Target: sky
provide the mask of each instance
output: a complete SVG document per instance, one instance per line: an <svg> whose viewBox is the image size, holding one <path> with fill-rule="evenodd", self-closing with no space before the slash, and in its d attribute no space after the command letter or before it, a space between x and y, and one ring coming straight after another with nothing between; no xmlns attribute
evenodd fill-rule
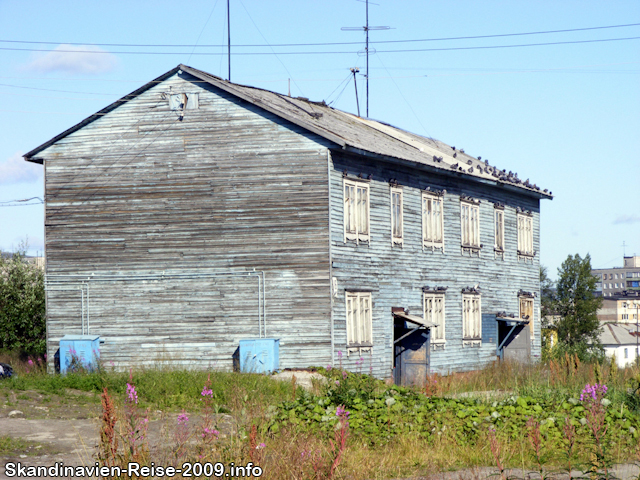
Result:
<svg viewBox="0 0 640 480"><path fill-rule="evenodd" d="M369 116L413 132L441 140L552 191L555 199L541 201L540 259L553 279L567 254L591 255L593 268L622 266L622 256L640 254L640 3L636 0L582 1L451 1L373 0L369 7L369 25L391 28L370 31L369 82ZM226 0L193 1L179 5L165 1L0 1L0 250L13 251L27 238L31 255L44 249L43 167L25 162L22 155L123 96L181 63L228 78ZM357 113L351 67L358 67L357 82L361 114L366 116L365 2L358 0L230 0L231 81L317 100L349 112Z"/></svg>

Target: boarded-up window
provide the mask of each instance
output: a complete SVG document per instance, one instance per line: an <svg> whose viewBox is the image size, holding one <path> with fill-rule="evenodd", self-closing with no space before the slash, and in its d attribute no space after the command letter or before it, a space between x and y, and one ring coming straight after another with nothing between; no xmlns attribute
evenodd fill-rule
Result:
<svg viewBox="0 0 640 480"><path fill-rule="evenodd" d="M534 254L533 247L533 217L528 215L519 214L517 215L518 237L518 254L521 255L531 256Z"/></svg>
<svg viewBox="0 0 640 480"><path fill-rule="evenodd" d="M468 294L463 296L463 339L468 340L477 340L481 339L482 332L481 331L481 297L477 294Z"/></svg>
<svg viewBox="0 0 640 480"><path fill-rule="evenodd" d="M371 297L371 293L355 292L346 292L346 307L347 329L347 346L372 346L372 313L371 308L372 304Z"/></svg>
<svg viewBox="0 0 640 480"><path fill-rule="evenodd" d="M428 247L443 248L444 244L443 235L443 197L423 193L422 198L422 218L423 246Z"/></svg>
<svg viewBox="0 0 640 480"><path fill-rule="evenodd" d="M365 241L369 242L369 186L367 183L344 180L344 224L345 240Z"/></svg>
<svg viewBox="0 0 640 480"><path fill-rule="evenodd" d="M392 243L396 243L403 244L403 193L401 189L391 187L391 223Z"/></svg>
<svg viewBox="0 0 640 480"><path fill-rule="evenodd" d="M179 94L173 94L169 96L169 100L170 110L184 110L199 109L199 98L198 93L181 93Z"/></svg>
<svg viewBox="0 0 640 480"><path fill-rule="evenodd" d="M469 247L480 248L479 217L479 206L475 204L465 202L461 202L461 229L462 247Z"/></svg>
<svg viewBox="0 0 640 480"><path fill-rule="evenodd" d="M430 322L437 325L437 327L431 329L431 343L445 343L445 295L438 293L424 293L424 317L425 321Z"/></svg>
<svg viewBox="0 0 640 480"><path fill-rule="evenodd" d="M504 210L500 209L495 209L495 243L494 248L499 251L504 251Z"/></svg>
<svg viewBox="0 0 640 480"><path fill-rule="evenodd" d="M519 298L519 315L520 319L529 321L530 335L532 339L534 335L534 298L527 296Z"/></svg>

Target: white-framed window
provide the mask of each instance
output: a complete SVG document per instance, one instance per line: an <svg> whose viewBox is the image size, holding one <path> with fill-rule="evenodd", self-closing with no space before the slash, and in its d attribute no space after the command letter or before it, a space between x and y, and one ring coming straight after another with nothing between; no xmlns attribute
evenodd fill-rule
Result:
<svg viewBox="0 0 640 480"><path fill-rule="evenodd" d="M370 292L350 292L346 291L346 298L347 337L347 347L372 346L372 301Z"/></svg>
<svg viewBox="0 0 640 480"><path fill-rule="evenodd" d="M618 283L613 284L615 285L615 288L618 288Z"/></svg>
<svg viewBox="0 0 640 480"><path fill-rule="evenodd" d="M527 296L520 296L519 299L519 318L523 320L528 320L529 322L530 337L533 338L534 336L534 298Z"/></svg>
<svg viewBox="0 0 640 480"><path fill-rule="evenodd" d="M431 248L444 248L443 223L443 197L430 194L422 193L422 228L423 246Z"/></svg>
<svg viewBox="0 0 640 480"><path fill-rule="evenodd" d="M617 272L615 275L615 279L618 279L618 275Z"/></svg>
<svg viewBox="0 0 640 480"><path fill-rule="evenodd" d="M345 242L348 240L354 240L357 242L368 242L370 239L369 202L369 184L364 182L360 182L344 179L344 230Z"/></svg>
<svg viewBox="0 0 640 480"><path fill-rule="evenodd" d="M424 317L425 321L430 322L437 325L437 327L431 329L431 343L445 343L445 297L444 293L432 293L424 292Z"/></svg>
<svg viewBox="0 0 640 480"><path fill-rule="evenodd" d="M621 314L622 316L622 320L628 320L629 318L629 314Z"/></svg>
<svg viewBox="0 0 640 480"><path fill-rule="evenodd" d="M463 340L480 340L482 335L481 326L481 296L478 294L463 294L463 307L462 311L463 315Z"/></svg>
<svg viewBox="0 0 640 480"><path fill-rule="evenodd" d="M627 359L628 357L628 348L625 348L624 351L624 358Z"/></svg>
<svg viewBox="0 0 640 480"><path fill-rule="evenodd" d="M525 256L533 256L534 253L533 248L533 217L525 214L517 214L518 238L518 254Z"/></svg>
<svg viewBox="0 0 640 480"><path fill-rule="evenodd" d="M392 244L403 244L403 192L401 188L395 187L391 187L390 192L391 216L391 228Z"/></svg>
<svg viewBox="0 0 640 480"><path fill-rule="evenodd" d="M479 216L479 205L462 201L461 204L461 233L462 247L480 248Z"/></svg>
<svg viewBox="0 0 640 480"><path fill-rule="evenodd" d="M504 250L504 210L500 208L496 208L494 212L495 221L495 225L494 234L495 238L494 247L496 251L503 252Z"/></svg>

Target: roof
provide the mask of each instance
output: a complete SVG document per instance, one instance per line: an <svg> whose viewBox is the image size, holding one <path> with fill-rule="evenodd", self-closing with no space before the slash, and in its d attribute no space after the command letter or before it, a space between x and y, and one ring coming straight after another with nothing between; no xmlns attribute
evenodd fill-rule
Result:
<svg viewBox="0 0 640 480"><path fill-rule="evenodd" d="M637 345L636 344L638 340L635 335L631 335L631 331L635 333L636 324L631 324L627 325L613 324L609 323L604 325L602 333L599 335L599 339L602 344L606 346Z"/></svg>
<svg viewBox="0 0 640 480"><path fill-rule="evenodd" d="M422 327L431 328L439 326L431 322L425 320L421 317L415 316L400 312L393 312L393 316L408 321Z"/></svg>
<svg viewBox="0 0 640 480"><path fill-rule="evenodd" d="M473 157L454 147L434 139L420 136L382 122L362 117L330 107L323 102L314 102L302 97L295 98L267 90L233 83L200 70L181 64L164 74L24 155L24 159L37 163L43 163L36 155L56 142L90 123L173 75L185 73L272 113L332 142L345 151L392 160L402 160L427 166L441 173L454 174L485 183L503 186L507 189L539 198L553 198L550 192L530 183L528 179L523 181L514 173L501 170L478 158Z"/></svg>

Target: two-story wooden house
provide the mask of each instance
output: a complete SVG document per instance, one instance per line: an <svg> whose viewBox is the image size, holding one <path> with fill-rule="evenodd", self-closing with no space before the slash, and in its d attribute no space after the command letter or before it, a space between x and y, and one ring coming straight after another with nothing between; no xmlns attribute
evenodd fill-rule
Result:
<svg viewBox="0 0 640 480"><path fill-rule="evenodd" d="M280 338L280 368L343 363L344 367L372 372L379 377L392 377L404 383L421 380L428 368L440 372L477 368L499 356L532 357L540 356L539 287L539 201L552 195L455 147L304 99L231 83L182 64L26 154L25 160L44 164L48 358L52 358L64 334L96 334L102 338L101 360L120 368L166 361L203 367L232 368L232 355L242 338Z"/></svg>

